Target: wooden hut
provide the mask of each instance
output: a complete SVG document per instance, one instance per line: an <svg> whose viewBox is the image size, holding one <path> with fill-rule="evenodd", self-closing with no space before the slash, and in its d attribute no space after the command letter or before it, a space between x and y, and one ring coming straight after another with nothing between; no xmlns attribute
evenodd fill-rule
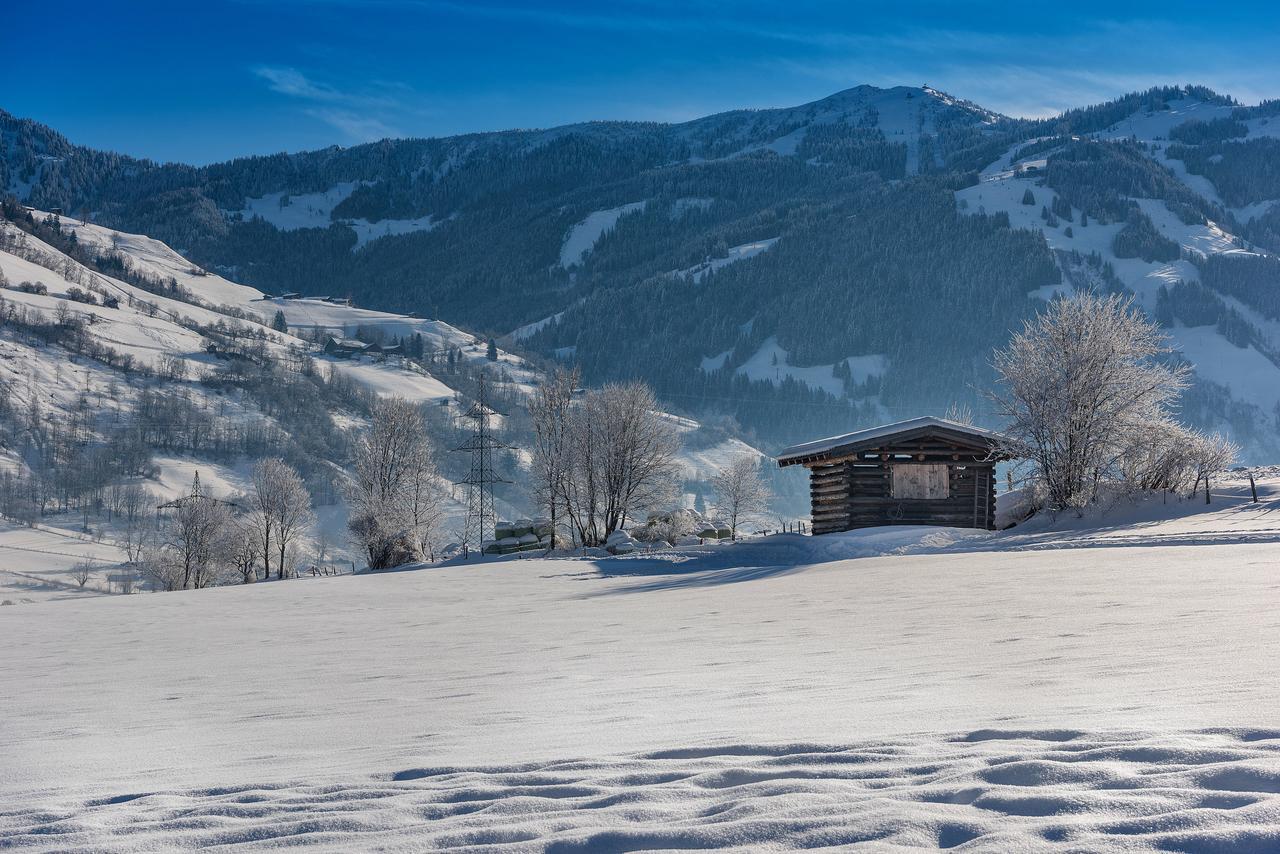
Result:
<svg viewBox="0 0 1280 854"><path fill-rule="evenodd" d="M1002 450L1009 445L998 433L934 417L923 417L793 446L778 454L778 466L802 465L810 470L813 534L820 534L881 525L910 524L993 529L995 524L995 463L1010 456Z"/></svg>

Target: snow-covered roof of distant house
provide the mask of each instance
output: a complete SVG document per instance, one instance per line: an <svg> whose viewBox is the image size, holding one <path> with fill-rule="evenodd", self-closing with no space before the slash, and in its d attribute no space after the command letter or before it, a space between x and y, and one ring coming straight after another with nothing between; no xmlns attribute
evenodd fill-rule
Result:
<svg viewBox="0 0 1280 854"><path fill-rule="evenodd" d="M812 458L830 455L836 451L853 451L872 443L891 437L909 438L913 435L937 431L970 438L981 444L993 447L1008 443L1007 438L996 432L932 416L925 416L799 444L786 448L777 455L779 466L785 466Z"/></svg>
<svg viewBox="0 0 1280 854"><path fill-rule="evenodd" d="M334 336L330 336L329 340L336 346L352 349L367 349L370 345L357 339L341 338Z"/></svg>

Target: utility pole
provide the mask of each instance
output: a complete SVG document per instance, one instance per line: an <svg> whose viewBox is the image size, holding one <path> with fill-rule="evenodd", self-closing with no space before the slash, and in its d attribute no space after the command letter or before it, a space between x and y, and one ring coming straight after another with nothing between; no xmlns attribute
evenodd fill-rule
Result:
<svg viewBox="0 0 1280 854"><path fill-rule="evenodd" d="M494 438L489 421L490 415L495 413L487 406L485 378L480 377L476 400L463 417L475 421L474 431L469 439L454 451L471 453L471 468L468 477L458 482L468 487L468 507L463 540L463 546L480 550L483 542L493 539L496 522L493 489L494 484L511 482L496 473L493 463L493 450L511 447Z"/></svg>

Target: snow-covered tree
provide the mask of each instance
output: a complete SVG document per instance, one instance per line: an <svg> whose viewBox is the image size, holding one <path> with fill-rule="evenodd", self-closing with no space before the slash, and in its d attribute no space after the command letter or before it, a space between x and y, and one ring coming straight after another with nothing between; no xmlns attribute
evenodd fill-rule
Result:
<svg viewBox="0 0 1280 854"><path fill-rule="evenodd" d="M350 529L354 538L365 551L371 568L385 568L414 560L424 555L434 557L434 545L439 531L442 497L422 415L416 406L402 399L390 398L379 401L374 407L371 427L361 438L356 449L349 499L351 504Z"/></svg>
<svg viewBox="0 0 1280 854"><path fill-rule="evenodd" d="M244 584L253 583L256 579L256 572L259 557L264 553L260 540L261 528L250 520L243 524L232 524L227 527L220 547L225 561L234 575ZM243 495L237 502L244 506L250 506L251 499Z"/></svg>
<svg viewBox="0 0 1280 854"><path fill-rule="evenodd" d="M162 526L160 545L142 558L143 567L161 589L168 590L208 587L216 583L221 566L220 544L225 529L230 523L228 504L209 496L196 473L190 492L172 503L171 514Z"/></svg>
<svg viewBox="0 0 1280 854"><path fill-rule="evenodd" d="M571 464L566 483L566 505L579 541L587 545L597 545L640 513L660 506L672 500L679 475L673 461L681 443L674 424L658 410L652 391L642 383L610 384L585 395L573 410L570 424Z"/></svg>
<svg viewBox="0 0 1280 854"><path fill-rule="evenodd" d="M735 540L739 521L742 516L765 510L771 495L770 489L761 476L759 456L749 453L743 453L736 456L710 480L717 495L718 510L728 515L732 534Z"/></svg>
<svg viewBox="0 0 1280 854"><path fill-rule="evenodd" d="M253 491L250 497L256 523L261 535L262 552L264 561L264 577L269 578L273 547L276 558L277 578L285 578L288 570L287 558L290 546L295 544L299 536L314 520L310 496L298 473L291 467L278 458L269 458L258 461L253 470Z"/></svg>
<svg viewBox="0 0 1280 854"><path fill-rule="evenodd" d="M1055 300L1044 313L1027 324L994 359L1002 388L996 399L1007 422L1006 433L1017 443L1016 454L1030 457L1050 508L1081 507L1092 499L1101 480L1126 479L1126 461L1132 463L1135 450L1149 446L1152 436L1178 429L1169 409L1187 383L1188 368L1169 364L1160 358L1170 351L1165 335L1126 299L1081 292L1068 298Z"/></svg>
<svg viewBox="0 0 1280 854"><path fill-rule="evenodd" d="M577 370L558 369L538 386L528 404L528 408L534 435L532 453L533 497L539 509L546 512L551 523L554 538L558 536L566 494L566 482L571 468L571 415L574 391L579 381Z"/></svg>

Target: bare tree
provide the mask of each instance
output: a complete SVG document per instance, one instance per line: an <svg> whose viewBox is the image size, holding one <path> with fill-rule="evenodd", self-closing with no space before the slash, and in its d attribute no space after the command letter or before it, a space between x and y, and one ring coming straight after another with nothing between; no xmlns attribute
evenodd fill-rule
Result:
<svg viewBox="0 0 1280 854"><path fill-rule="evenodd" d="M560 511L567 497L567 480L571 467L572 438L571 431L571 411L574 391L579 381L578 370L568 371L558 368L538 386L528 405L534 433L532 470L534 479L533 494L538 506L545 509L551 522L552 536L551 548L555 548L561 519Z"/></svg>
<svg viewBox="0 0 1280 854"><path fill-rule="evenodd" d="M94 563L90 560L85 560L76 564L73 570L73 576L80 588L84 588L94 575Z"/></svg>
<svg viewBox="0 0 1280 854"><path fill-rule="evenodd" d="M267 539L273 531L277 564L277 579L287 576L289 547L296 544L297 539L314 521L310 496L299 474L281 459L267 458L258 462L253 473L254 491L251 502L264 538L263 547L265 575L270 578L270 548Z"/></svg>
<svg viewBox="0 0 1280 854"><path fill-rule="evenodd" d="M385 568L405 563L434 552L440 520L441 494L421 412L417 407L401 399L389 398L375 404L371 426L357 444L349 497L351 507L350 528L353 536L365 551L371 568Z"/></svg>
<svg viewBox="0 0 1280 854"><path fill-rule="evenodd" d="M1018 451L1031 457L1051 508L1081 507L1092 499L1101 480L1120 476L1124 457L1144 442L1152 429L1173 423L1168 409L1186 385L1188 368L1170 366L1158 358L1171 351L1163 334L1126 300L1115 295L1103 297L1084 292L1052 302L1049 309L1015 335L1007 348L997 353L994 361L1004 390L996 399L1009 424L1005 431L1018 445Z"/></svg>
<svg viewBox="0 0 1280 854"><path fill-rule="evenodd" d="M269 473L259 465L253 469L253 491L247 496L250 515L248 523L255 531L254 540L259 548L263 567L263 580L269 580L271 576L271 560L273 553L273 537L275 530L274 486L269 477Z"/></svg>
<svg viewBox="0 0 1280 854"><path fill-rule="evenodd" d="M221 546L221 550L227 564L244 585L256 581L256 570L259 556L263 553L260 539L261 531L254 518L250 518L243 523L227 525ZM242 496L236 503L247 506L251 500L246 496Z"/></svg>
<svg viewBox="0 0 1280 854"><path fill-rule="evenodd" d="M253 490L247 497L251 514L250 525L254 530L253 538L259 547L263 562L263 579L270 579L272 556L276 558L276 578L284 578L287 574L289 548L314 520L309 493L296 471L278 458L268 458L259 461L254 468L252 478Z"/></svg>
<svg viewBox="0 0 1280 854"><path fill-rule="evenodd" d="M760 458L755 454L745 452L736 456L719 472L711 480L721 511L729 515L732 537L736 540L737 525L741 516L765 510L772 493L760 474Z"/></svg>
<svg viewBox="0 0 1280 854"><path fill-rule="evenodd" d="M565 485L566 505L578 538L584 545L597 545L637 514L672 500L679 477L674 461L681 443L672 420L658 410L652 391L644 384L638 383L611 384L585 395L580 405L574 408L570 422L571 463Z"/></svg>
<svg viewBox="0 0 1280 854"><path fill-rule="evenodd" d="M194 477L191 492L174 502L173 513L163 531L161 546L144 560L153 576L163 589L203 588L214 584L217 580L220 563L219 547L225 527L230 523L228 505L208 495L201 484L198 473Z"/></svg>

